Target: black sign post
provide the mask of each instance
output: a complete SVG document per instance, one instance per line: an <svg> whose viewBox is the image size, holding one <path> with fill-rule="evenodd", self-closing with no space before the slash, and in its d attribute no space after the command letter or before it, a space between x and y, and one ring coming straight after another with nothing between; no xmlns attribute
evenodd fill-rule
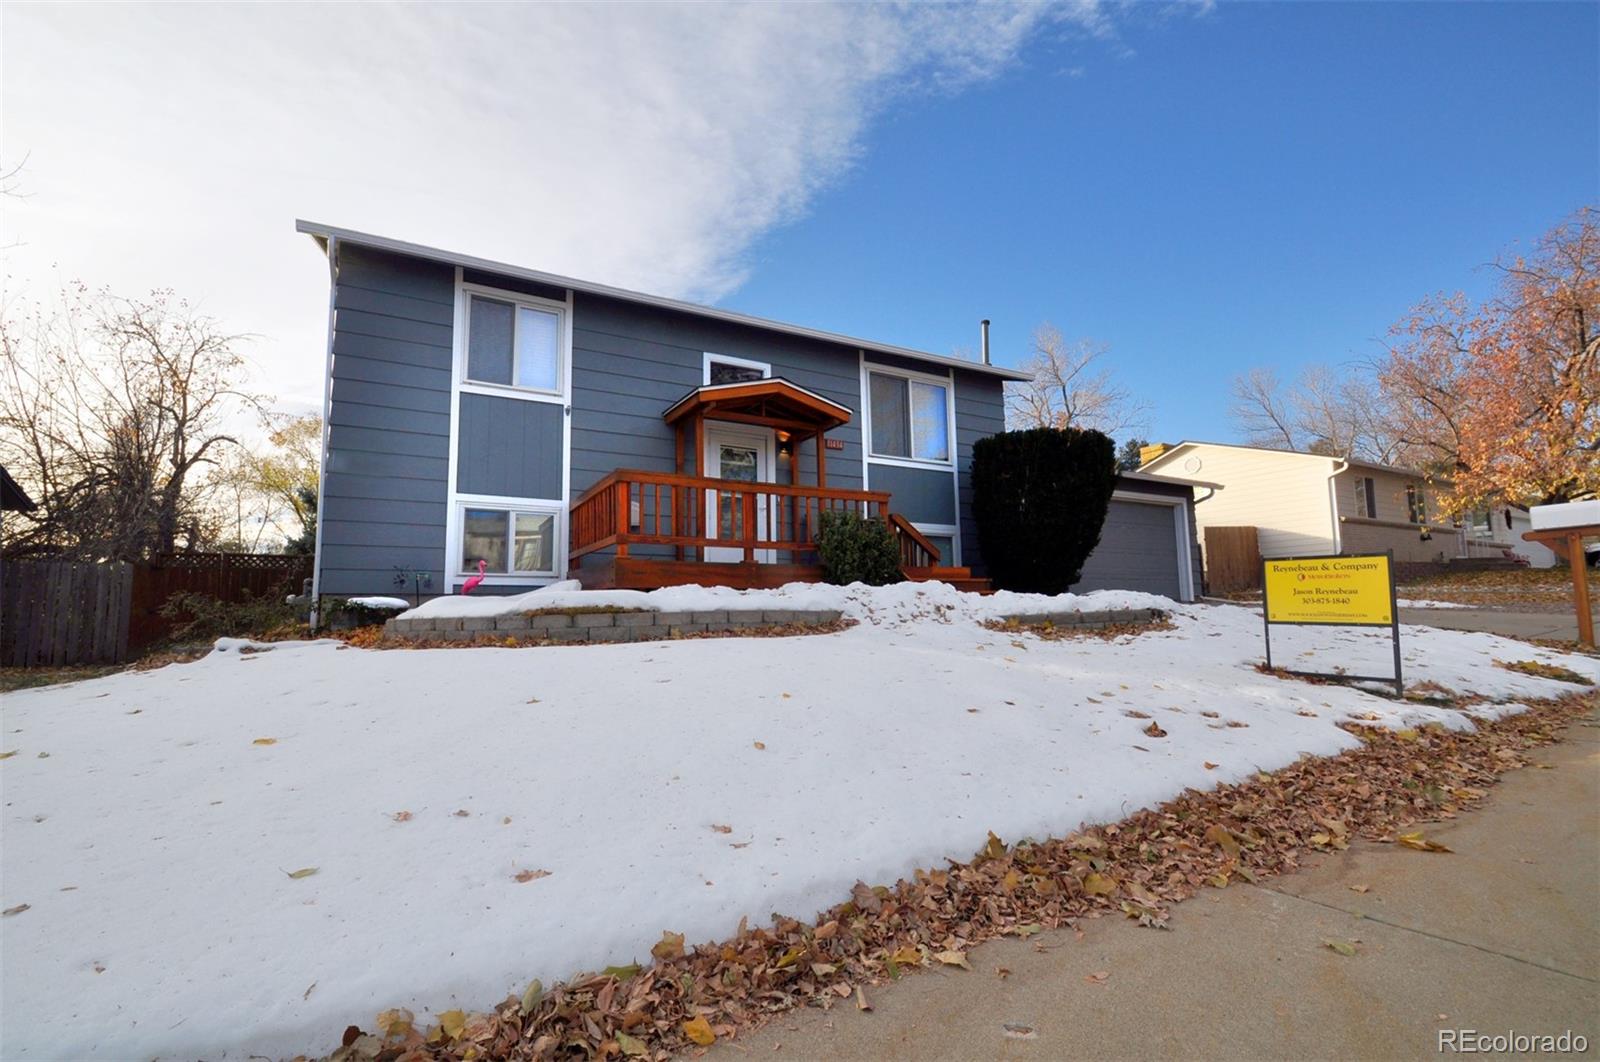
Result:
<svg viewBox="0 0 1600 1062"><path fill-rule="evenodd" d="M1348 619L1276 621L1282 625L1295 626L1352 626L1363 627L1386 626L1390 627L1394 667L1393 676L1375 676L1282 669L1285 673L1305 677L1337 677L1361 681L1393 682L1398 696L1403 694L1403 677L1399 633L1398 603L1393 564L1393 554L1392 550L1364 556L1385 556L1387 563L1389 602L1389 618L1387 623L1381 624ZM1269 576L1269 565L1273 563L1348 560L1356 559L1365 555L1347 554L1334 554L1262 559L1262 579L1263 595L1262 608L1267 669L1272 670L1271 631L1273 624L1270 598L1272 582Z"/></svg>

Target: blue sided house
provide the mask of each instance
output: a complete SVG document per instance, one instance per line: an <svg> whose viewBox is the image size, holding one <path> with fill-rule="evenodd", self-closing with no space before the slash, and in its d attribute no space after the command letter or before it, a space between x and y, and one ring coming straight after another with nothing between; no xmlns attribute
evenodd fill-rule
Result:
<svg viewBox="0 0 1600 1062"><path fill-rule="evenodd" d="M324 225L298 222L326 254L331 283L324 446L314 593L335 596L456 593L467 578L482 574L481 592L516 592L570 577L590 588L647 588L690 583L759 588L821 578L814 541L821 512L842 509L885 519L898 540L905 575L984 590L984 565L974 528L968 472L973 441L1004 429L1003 384L1023 373L584 281Z"/></svg>

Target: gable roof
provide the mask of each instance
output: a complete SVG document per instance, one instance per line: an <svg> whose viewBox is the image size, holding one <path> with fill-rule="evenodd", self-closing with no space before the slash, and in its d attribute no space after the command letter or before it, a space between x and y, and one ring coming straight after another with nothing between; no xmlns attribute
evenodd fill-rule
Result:
<svg viewBox="0 0 1600 1062"><path fill-rule="evenodd" d="M1323 461L1342 462L1349 467L1392 473L1426 480L1443 481L1443 477L1432 477L1421 471L1400 466L1385 465L1356 458L1343 458L1330 455L1236 443L1228 443L1199 440L1185 440L1170 447L1140 467L1149 469L1184 449L1205 446L1242 450L1268 454L1310 458Z"/></svg>
<svg viewBox="0 0 1600 1062"><path fill-rule="evenodd" d="M38 507L3 466L0 466L0 510L9 511L35 511Z"/></svg>
<svg viewBox="0 0 1600 1062"><path fill-rule="evenodd" d="M662 417L671 424L691 414L714 415L730 412L740 413L803 430L825 431L848 423L853 415L850 409L781 377L705 385L691 391L668 408Z"/></svg>
<svg viewBox="0 0 1600 1062"><path fill-rule="evenodd" d="M812 339L840 344L876 353L887 354L1014 381L1025 381L1031 377L1023 371L858 338L803 326L540 271L358 231L297 219L295 231L311 235L325 251L330 241L346 242L380 250L532 281L571 290Z"/></svg>

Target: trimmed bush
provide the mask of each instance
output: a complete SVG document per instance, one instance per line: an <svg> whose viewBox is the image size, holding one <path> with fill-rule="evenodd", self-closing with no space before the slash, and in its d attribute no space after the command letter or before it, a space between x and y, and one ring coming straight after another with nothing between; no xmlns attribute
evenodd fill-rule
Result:
<svg viewBox="0 0 1600 1062"><path fill-rule="evenodd" d="M1098 542L1115 483L1115 455L1112 440L1098 431L1074 429L1039 428L1001 433L974 443L971 476L974 516L989 578L998 589L1049 594L1065 592L1080 579L1083 564Z"/></svg>
<svg viewBox="0 0 1600 1062"><path fill-rule="evenodd" d="M865 518L851 511L822 511L819 518L817 546L825 581L838 585L860 582L876 586L902 581L899 548L886 522L882 520Z"/></svg>

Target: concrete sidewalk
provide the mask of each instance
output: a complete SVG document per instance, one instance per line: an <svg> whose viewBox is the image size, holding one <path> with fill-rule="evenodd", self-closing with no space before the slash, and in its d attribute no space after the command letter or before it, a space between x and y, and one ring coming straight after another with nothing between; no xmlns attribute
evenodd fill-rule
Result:
<svg viewBox="0 0 1600 1062"><path fill-rule="evenodd" d="M1393 845L1359 844L1299 873L1254 886L1209 890L1173 909L1172 932L1151 931L1111 917L1085 922L1082 937L1067 931L985 945L969 955L973 969L922 973L867 993L875 1012L859 1013L852 1004L781 1017L759 1033L713 1051L720 1056L838 1059L1277 1058L1434 1058L1440 1029L1476 1029L1482 1034L1574 1032L1588 1038L1587 1058L1600 1054L1600 723L1591 718L1571 726L1564 743L1534 754L1538 767L1514 772L1495 788L1484 809L1426 828L1426 835L1455 849L1451 854L1423 853ZM1325 939L1359 942L1357 955L1344 957L1322 944Z"/></svg>
<svg viewBox="0 0 1600 1062"><path fill-rule="evenodd" d="M1423 625L1454 630L1479 631L1526 639L1553 639L1577 641L1577 619L1571 608L1561 612L1518 612L1495 609L1463 608L1402 608L1400 612L1401 623Z"/></svg>

